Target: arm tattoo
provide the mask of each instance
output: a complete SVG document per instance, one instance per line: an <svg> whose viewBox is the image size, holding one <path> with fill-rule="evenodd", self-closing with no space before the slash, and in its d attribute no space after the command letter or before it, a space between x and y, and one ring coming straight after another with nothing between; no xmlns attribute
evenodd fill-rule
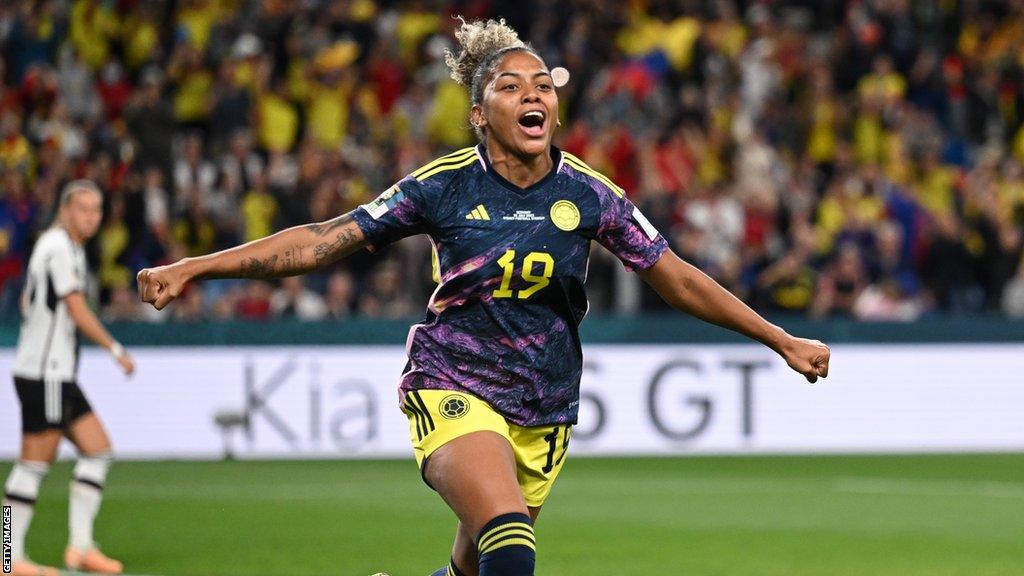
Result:
<svg viewBox="0 0 1024 576"><path fill-rule="evenodd" d="M263 259L253 257L243 260L241 267L241 276L247 278L273 278L298 274L309 266L303 262L305 247L296 245L284 251L283 255L273 255Z"/></svg>
<svg viewBox="0 0 1024 576"><path fill-rule="evenodd" d="M276 264L278 259L278 255L273 255L262 260L254 257L243 260L240 272L242 277L249 278L267 278L273 276Z"/></svg>
<svg viewBox="0 0 1024 576"><path fill-rule="evenodd" d="M356 232L349 227L338 232L333 241L319 243L314 250L314 254L317 265L324 263L328 263L336 259L343 254L345 249L355 244L357 240Z"/></svg>
<svg viewBox="0 0 1024 576"><path fill-rule="evenodd" d="M347 253L346 250L358 245L357 228L351 215L346 214L322 223L309 224L304 227L311 231L318 237L325 239L313 248L314 262L307 262L305 252L310 246L295 244L280 253L264 258L248 257L243 260L238 274L244 278L273 278L294 275L309 271L323 264L331 263ZM332 232L336 232L331 239Z"/></svg>
<svg viewBox="0 0 1024 576"><path fill-rule="evenodd" d="M317 244L314 248L314 256L316 265L327 264L344 255L346 250L357 243L357 235L354 226L348 226L355 223L354 217L349 213L322 223L310 224L306 227L320 237L327 237L337 230L333 237Z"/></svg>
<svg viewBox="0 0 1024 576"><path fill-rule="evenodd" d="M325 222L309 224L306 227L320 237L325 236L337 228L354 221L351 214L345 214Z"/></svg>
<svg viewBox="0 0 1024 576"><path fill-rule="evenodd" d="M296 274L302 271L304 267L303 262L303 254L305 247L300 245L293 246L284 252L284 259L282 262L282 268L281 272L286 275Z"/></svg>

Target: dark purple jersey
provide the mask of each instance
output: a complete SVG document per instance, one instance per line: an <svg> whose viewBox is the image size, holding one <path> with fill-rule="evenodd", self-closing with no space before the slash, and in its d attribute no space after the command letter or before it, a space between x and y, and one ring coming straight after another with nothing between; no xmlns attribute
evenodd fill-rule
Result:
<svg viewBox="0 0 1024 576"><path fill-rule="evenodd" d="M651 267L668 247L666 242L615 184L573 156L552 148L555 170L526 190L510 183L490 167L483 146L461 150L423 166L353 214L372 250L409 235L428 234L435 248L440 281L429 302L426 320L411 327L407 342L409 365L401 379L401 392L417 389L444 389L470 393L486 400L511 422L523 426L576 422L583 357L577 328L589 308L584 289L592 239L598 241L633 271Z"/></svg>

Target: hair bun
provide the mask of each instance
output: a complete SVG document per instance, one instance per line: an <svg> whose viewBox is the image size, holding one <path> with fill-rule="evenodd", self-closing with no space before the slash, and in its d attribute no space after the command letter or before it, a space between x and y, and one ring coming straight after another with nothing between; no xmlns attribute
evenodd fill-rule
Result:
<svg viewBox="0 0 1024 576"><path fill-rule="evenodd" d="M456 54L449 50L445 50L445 61L451 72L451 77L462 86L471 86L476 69L488 55L506 49L526 46L515 30L508 26L504 19L495 20L491 19L467 22L463 17L457 16L462 23L455 32L455 37L459 45L459 53Z"/></svg>

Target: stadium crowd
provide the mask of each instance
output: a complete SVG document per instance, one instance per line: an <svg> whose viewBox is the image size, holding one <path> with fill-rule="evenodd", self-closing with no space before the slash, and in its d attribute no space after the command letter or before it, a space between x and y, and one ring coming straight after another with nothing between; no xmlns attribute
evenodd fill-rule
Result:
<svg viewBox="0 0 1024 576"><path fill-rule="evenodd" d="M34 239L51 220L60 186L72 178L91 177L107 192L105 224L90 248L104 320L341 319L354 315L401 318L419 315L433 287L428 241L407 240L378 255L358 254L325 273L271 283L220 281L192 287L167 313L146 312L133 293L136 270L258 238L288 226L326 219L365 203L405 175L443 153L473 144L466 91L449 78L442 60L458 13L470 18L503 16L555 66L565 66L573 77L559 92L563 126L556 142L617 182L684 256L761 312L906 321L931 313L999 313L1024 317L1024 1L879 0L759 1L476 0L391 2L376 0L18 0L0 3L0 312L14 319L23 270ZM587 287L596 310L630 312L664 305L596 245Z"/></svg>

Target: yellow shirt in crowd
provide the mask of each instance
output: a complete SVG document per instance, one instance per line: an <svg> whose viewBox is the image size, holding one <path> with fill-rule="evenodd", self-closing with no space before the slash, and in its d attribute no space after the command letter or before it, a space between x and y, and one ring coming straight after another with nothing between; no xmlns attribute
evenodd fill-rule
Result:
<svg viewBox="0 0 1024 576"><path fill-rule="evenodd" d="M110 49L110 39L117 35L119 24L117 16L105 3L86 0L79 0L72 6L70 21L70 33L71 41L81 59L93 70L98 70L106 63Z"/></svg>
<svg viewBox="0 0 1024 576"><path fill-rule="evenodd" d="M925 172L919 180L915 189L918 201L926 210L933 214L948 214L954 212L955 206L954 185L956 178L955 172L951 169L944 166L939 166Z"/></svg>
<svg viewBox="0 0 1024 576"><path fill-rule="evenodd" d="M306 112L307 129L319 146L327 148L339 148L348 130L349 112L350 86L344 82L336 86L330 86L318 83L311 84Z"/></svg>
<svg viewBox="0 0 1024 576"><path fill-rule="evenodd" d="M240 208L244 226L244 243L268 236L274 232L273 221L276 216L278 207L275 198L264 191L250 190L242 199Z"/></svg>
<svg viewBox="0 0 1024 576"><path fill-rule="evenodd" d="M175 96L174 102L176 118L182 122L193 122L207 119L209 111L208 106L210 92L213 82L213 76L206 68L185 72L179 82Z"/></svg>
<svg viewBox="0 0 1024 576"><path fill-rule="evenodd" d="M111 289L128 287L131 283L132 275L127 267L116 261L129 245L130 233L123 220L105 225L100 236L100 252L99 280L102 287Z"/></svg>
<svg viewBox="0 0 1024 576"><path fill-rule="evenodd" d="M258 101L259 126L258 137L260 144L266 149L272 152L289 152L293 147L297 137L299 125L299 116L293 104L286 99L272 92L268 92L259 96Z"/></svg>
<svg viewBox="0 0 1024 576"><path fill-rule="evenodd" d="M814 103L812 115L813 119L808 138L807 153L815 163L826 163L834 160L837 143L836 122L836 111L835 106L831 101L824 100Z"/></svg>
<svg viewBox="0 0 1024 576"><path fill-rule="evenodd" d="M451 80L446 80L438 84L434 96L428 121L428 133L433 140L448 148L457 148L469 145L475 137L467 128L470 109L468 92L465 88Z"/></svg>

